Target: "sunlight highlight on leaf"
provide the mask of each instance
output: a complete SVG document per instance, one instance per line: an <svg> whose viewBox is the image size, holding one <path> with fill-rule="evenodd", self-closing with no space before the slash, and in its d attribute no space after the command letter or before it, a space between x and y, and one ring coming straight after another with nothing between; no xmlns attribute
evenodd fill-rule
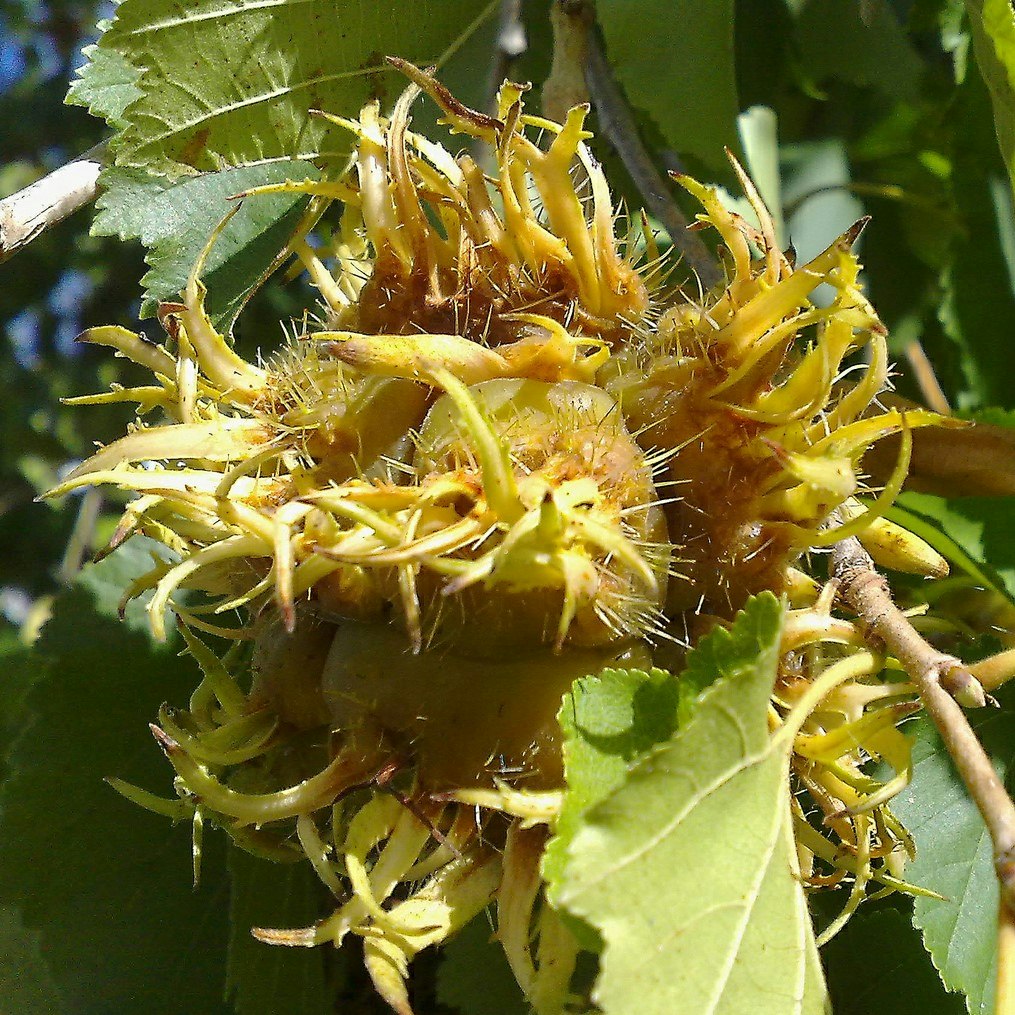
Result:
<svg viewBox="0 0 1015 1015"><path fill-rule="evenodd" d="M728 1013L818 1013L826 1010L826 995L803 891L797 878L789 805L787 739L769 737L768 702L776 672L782 607L768 594L752 600L733 628L758 625L753 666L718 680L706 691L690 723L636 766L622 786L585 814L583 825L574 836L559 900L566 910L596 926L606 941L594 999L608 1015L684 1012L690 1015Z"/></svg>
<svg viewBox="0 0 1015 1015"><path fill-rule="evenodd" d="M117 52L142 73L138 84L144 94L123 112L124 128L113 141L118 166L141 167L171 177L287 158L344 160L351 149L353 137L324 118L309 116L312 108L346 115L371 98L393 98L402 85L383 64L384 55L395 54L420 64L443 63L494 10L497 3L472 0L414 4L411 17L394 17L390 5L373 0L249 0L237 3L208 0L181 5L170 0L125 0L98 45L98 53Z"/></svg>

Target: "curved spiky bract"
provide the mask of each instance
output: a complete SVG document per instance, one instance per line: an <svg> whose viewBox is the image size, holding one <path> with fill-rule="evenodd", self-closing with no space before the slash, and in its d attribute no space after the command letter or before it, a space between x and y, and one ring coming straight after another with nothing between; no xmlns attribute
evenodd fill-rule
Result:
<svg viewBox="0 0 1015 1015"><path fill-rule="evenodd" d="M101 483L133 494L108 549L141 531L165 548L124 598L148 594L152 630L163 637L167 606L175 608L203 678L186 711L162 710L153 732L177 773L178 802L119 785L133 799L172 816L209 814L242 846L285 859L305 856L337 900L334 913L312 928L256 931L268 942L307 946L361 935L370 976L394 1010L409 1013L406 967L418 950L440 942L497 897L498 932L512 969L538 1013L566 1010L579 945L540 892L539 857L563 795L559 702L575 680L609 666L650 670L657 646L693 632L697 613L722 623L753 593L771 589L792 599L770 718L775 734L794 731L792 773L815 807L793 812L804 878L814 888L853 878L847 917L872 884L898 890L909 839L886 805L909 776L909 751L895 724L913 708L908 688L884 684L853 623L831 615L832 593L802 571L806 551L855 533L894 567L939 576L948 565L922 542L881 517L905 479L913 428L943 421L926 411L881 411L876 401L889 376L884 330L860 289L855 227L803 267L777 248L771 221L750 180L740 175L760 228L727 211L715 190L681 177L721 239L727 282L696 298L662 287L666 272L648 229L619 241L607 181L587 150L584 106L558 125L523 112L524 87L504 84L495 117L465 108L429 74L395 60L413 82L388 118L372 103L354 120L335 118L356 135L354 163L340 181L294 181L260 189L313 195L289 251L321 295L320 315L292 327L281 349L255 364L243 360L205 314L200 256L179 302L159 308L167 339L159 346L121 328L95 328L84 336L151 370L153 384L75 401L137 400L140 417L129 433L77 467L53 493ZM425 91L440 105L446 124L482 154L457 154L408 130L410 106ZM876 440L901 432L899 464L882 491L864 491L863 455ZM312 230L332 202L343 206L326 250L311 246ZM197 636L201 630L233 641L228 660L218 660ZM862 768L871 757L886 761L896 775L878 784Z"/></svg>
<svg viewBox="0 0 1015 1015"><path fill-rule="evenodd" d="M886 509L905 475L909 460L902 461L877 508L858 521L855 496L863 492L862 457L881 436L921 426L950 424L937 415L923 410L881 412L875 401L889 379L885 329L859 287L860 264L852 248L865 222L859 222L809 263L798 267L776 246L773 222L747 176L734 164L761 224L757 229L723 205L716 190L683 176L677 180L704 205L698 222L719 232L728 281L698 299L680 303L662 313L657 328L604 367L606 387L622 400L629 422L651 446L674 450L668 469L681 494L671 508L670 534L683 549L685 581L674 583L670 607L731 616L751 593L787 590L788 570L804 550L862 531ZM849 530L836 531L832 513L842 506L854 518ZM848 385L841 380L851 355L860 354ZM819 286L831 292L830 299L814 302Z"/></svg>

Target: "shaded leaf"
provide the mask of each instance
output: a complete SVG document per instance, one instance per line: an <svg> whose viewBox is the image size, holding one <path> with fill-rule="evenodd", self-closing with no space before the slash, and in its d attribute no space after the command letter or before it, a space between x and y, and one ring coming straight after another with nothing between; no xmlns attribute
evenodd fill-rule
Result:
<svg viewBox="0 0 1015 1015"><path fill-rule="evenodd" d="M669 739L677 727L678 685L672 674L656 668L651 671L606 669L598 675L577 680L564 700L558 717L564 736L563 752L567 789L553 837L548 844L543 858L542 871L551 899L555 899L567 861L567 850L587 808L603 799L623 781L632 764L657 744Z"/></svg>
<svg viewBox="0 0 1015 1015"><path fill-rule="evenodd" d="M1010 177L1015 178L1015 13L1009 0L967 0L966 4L977 64L990 92L994 114L994 120L998 143Z"/></svg>
<svg viewBox="0 0 1015 1015"><path fill-rule="evenodd" d="M649 115L668 147L679 153L696 156L714 170L726 173L723 146L737 147L736 120L738 109L734 63L733 0L703 4L689 0L643 0L635 5L625 0L598 0L595 13L604 36L610 63L631 104Z"/></svg>
<svg viewBox="0 0 1015 1015"><path fill-rule="evenodd" d="M1015 532L1012 527L1013 497L965 497L948 499L932 495L906 492L900 499L901 512L896 511L891 515L906 525L911 517L931 528L921 528L918 533L928 539L950 560L968 573L1015 601ZM943 533L946 540L934 539L934 528Z"/></svg>
<svg viewBox="0 0 1015 1015"><path fill-rule="evenodd" d="M35 656L30 648L22 643L14 632L5 632L0 639L0 783L6 777L8 756L21 731L29 723L28 694L32 685L46 669L46 663Z"/></svg>
<svg viewBox="0 0 1015 1015"><path fill-rule="evenodd" d="M485 914L480 914L462 929L442 950L442 960L437 972L437 996L440 1003L455 1009L463 1015L526 1015L530 1010L508 965L503 949L493 936L493 930Z"/></svg>
<svg viewBox="0 0 1015 1015"><path fill-rule="evenodd" d="M573 838L558 899L564 908L599 929L605 944L594 999L608 1015L659 1013L814 1013L826 1011L825 991L804 896L795 872L795 852L790 819L786 740L769 737L767 711L777 665L782 606L768 593L751 601L735 623L756 629L755 665L731 677L721 677L705 692L690 723L634 767L622 785L587 812Z"/></svg>
<svg viewBox="0 0 1015 1015"><path fill-rule="evenodd" d="M39 933L28 931L23 925L17 911L6 906L0 906L0 968L0 1010L11 1015L48 1015L66 1009L59 991L50 974L40 948Z"/></svg>
<svg viewBox="0 0 1015 1015"><path fill-rule="evenodd" d="M236 1015L319 1015L332 1011L333 1003L325 975L326 949L285 948L263 944L252 937L250 928L261 926L297 927L310 925L322 915L320 887L309 863L281 864L255 857L231 845L229 853L231 931L227 967L227 990L234 1003Z"/></svg>
<svg viewBox="0 0 1015 1015"><path fill-rule="evenodd" d="M946 992L914 927L906 914L894 908L870 909L867 904L863 907L821 952L835 1015L962 1015L965 1009L961 996Z"/></svg>
<svg viewBox="0 0 1015 1015"><path fill-rule="evenodd" d="M1010 381L1015 372L1015 346L999 337L1015 332L1015 266L1008 258L1015 245L1015 230L1010 183L998 154L987 93L979 74L969 73L958 91L953 116L956 131L952 189L963 229L952 245L952 259L942 278L944 296L937 315L946 334L961 352L960 373L950 384L956 408L968 410L991 405L1009 408L1015 406L1015 392Z"/></svg>
<svg viewBox="0 0 1015 1015"><path fill-rule="evenodd" d="M221 1012L227 927L225 884L218 874L217 836L206 847L207 888L191 892L190 831L129 804L101 781L113 774L171 796L172 777L146 726L164 699L185 700L198 680L195 667L166 648L155 648L147 635L109 616L107 609L119 580L109 580L114 571L105 564L87 568L83 579L60 599L35 648L46 664L27 695L28 720L9 757L10 775L0 793L0 905L18 913L27 934L34 937L65 1003L62 1009L80 1015L143 1011L151 1015L177 1015L180 1011ZM28 974L9 967L16 957L0 950L0 978ZM166 983L166 970L186 970L186 974ZM146 562L135 558L138 573Z"/></svg>
<svg viewBox="0 0 1015 1015"><path fill-rule="evenodd" d="M945 899L916 898L913 921L923 934L925 944L947 987L966 993L971 1015L986 1015L993 1011L996 971L996 933L998 894L990 839L978 810L966 791L935 729L927 718L922 717L911 726L914 732L912 784L893 804L893 809L911 831L917 844L917 859L906 868L906 880L940 893ZM1002 709L983 709L969 713L970 722L1011 793L1015 783L1015 705L1011 693L1000 695Z"/></svg>
<svg viewBox="0 0 1015 1015"><path fill-rule="evenodd" d="M95 234L139 239L148 249L146 260L151 269L141 280L147 291L142 313L151 316L158 301L176 299L185 284L193 265L215 227L235 204L227 199L245 189L267 183L318 176L317 169L305 162L281 162L263 166L238 168L187 179L175 184L138 169L108 169L101 175L105 191L96 204L99 212L92 229ZM207 309L217 328L227 332L250 294L255 290L291 237L308 200L302 195L273 194L248 197L217 240L207 260L203 280L208 289Z"/></svg>
<svg viewBox="0 0 1015 1015"><path fill-rule="evenodd" d="M396 54L419 64L441 63L496 7L495 1L457 0L414 4L411 16L395 16L390 4L374 0L282 0L269 4L249 0L225 4L218 0L201 0L183 5L175 0L126 0L117 8L115 20L99 40L99 50L119 52L132 67L144 70L138 83L143 93L124 113L125 126L114 140L117 164L171 176L286 158L343 160L351 148L351 134L308 111L315 108L352 116L372 96L387 100L403 88L403 81L382 62L385 54Z"/></svg>
<svg viewBox="0 0 1015 1015"><path fill-rule="evenodd" d="M870 0L863 5L830 3L825 0L810 0L800 10L797 31L801 63L811 77L819 81L832 77L855 85L879 88L894 99L913 99L918 95L923 64L889 3L884 0Z"/></svg>

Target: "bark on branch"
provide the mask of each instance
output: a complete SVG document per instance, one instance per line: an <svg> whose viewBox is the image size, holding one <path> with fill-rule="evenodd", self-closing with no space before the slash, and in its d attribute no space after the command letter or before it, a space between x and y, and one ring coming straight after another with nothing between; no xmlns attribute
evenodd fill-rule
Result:
<svg viewBox="0 0 1015 1015"><path fill-rule="evenodd" d="M615 79L596 29L593 5L587 0L557 0L553 9L554 45L554 84L565 79L569 70L558 61L558 55L577 54L569 62L576 63L579 59L584 66L569 69L583 77L591 102L598 116L601 133L618 154L642 196L649 211L665 228L672 242L707 291L721 280L721 272L718 263L696 233L688 231L688 221L670 193L670 184L656 166L642 142L631 108Z"/></svg>
<svg viewBox="0 0 1015 1015"><path fill-rule="evenodd" d="M44 231L94 199L97 192L97 181L105 159L106 143L100 143L71 162L55 170L36 182L0 202L0 263L11 257Z"/></svg>
<svg viewBox="0 0 1015 1015"><path fill-rule="evenodd" d="M866 625L868 635L878 640L898 660L917 687L924 707L936 727L967 790L980 811L992 841L995 867L1001 890L1002 916L1000 927L1002 943L1012 937L1015 920L1015 805L997 774L990 759L970 725L959 702L969 705L984 704L987 700L982 687L966 666L957 658L940 652L924 640L893 601L887 582L876 570L872 560L855 537L838 542L832 552L831 571L839 583L839 595ZM1012 1012L1015 1001L1010 989L999 990L999 1012ZM1013 970L999 968L999 987L1010 987ZM1010 965L1012 947L1003 949Z"/></svg>

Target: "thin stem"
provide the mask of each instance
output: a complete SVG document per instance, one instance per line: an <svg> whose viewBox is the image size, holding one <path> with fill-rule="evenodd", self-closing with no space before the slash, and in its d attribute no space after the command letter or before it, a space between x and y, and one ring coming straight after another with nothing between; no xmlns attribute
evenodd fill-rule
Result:
<svg viewBox="0 0 1015 1015"><path fill-rule="evenodd" d="M48 174L31 185L0 201L0 264L12 256L43 232L94 199L98 189L97 180L106 158L106 146L104 142L95 146L74 160Z"/></svg>
<svg viewBox="0 0 1015 1015"><path fill-rule="evenodd" d="M936 650L916 632L909 620L894 603L886 580L876 571L872 560L854 536L835 545L830 569L840 584L840 594L866 625L866 636L882 643L893 654L918 688L923 705L934 723L967 790L980 811L992 840L995 866L1004 902L1015 915L1015 807L989 758L968 721L959 701L969 705L983 705L987 700L981 685L959 659ZM1008 1008L997 1011L1012 1012L1012 998Z"/></svg>
<svg viewBox="0 0 1015 1015"><path fill-rule="evenodd" d="M911 368L925 404L930 408L944 415L950 415L952 410L932 364L920 341L914 340L906 344L904 354Z"/></svg>
<svg viewBox="0 0 1015 1015"><path fill-rule="evenodd" d="M671 195L668 183L649 155L640 137L633 113L614 77L596 29L593 5L586 0L556 0L559 11L572 20L573 33L583 33L584 71L586 84L599 119L600 131L620 157L632 179L640 191L651 214L663 225L675 247L682 252L687 264L708 290L721 280L720 266L696 233L688 231L688 220Z"/></svg>

